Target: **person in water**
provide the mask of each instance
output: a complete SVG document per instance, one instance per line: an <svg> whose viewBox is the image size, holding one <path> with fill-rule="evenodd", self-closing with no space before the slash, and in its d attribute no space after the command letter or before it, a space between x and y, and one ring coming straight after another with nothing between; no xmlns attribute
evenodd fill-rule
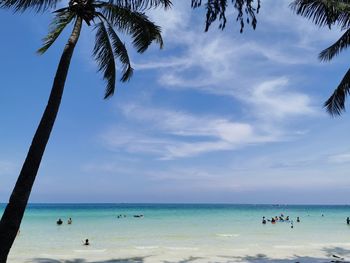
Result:
<svg viewBox="0 0 350 263"><path fill-rule="evenodd" d="M272 217L271 222L271 223L275 223L276 222L275 218Z"/></svg>
<svg viewBox="0 0 350 263"><path fill-rule="evenodd" d="M70 224L68 225L72 224L72 219L70 217L67 222L67 224Z"/></svg>
<svg viewBox="0 0 350 263"><path fill-rule="evenodd" d="M350 226L350 218L348 216L346 220L348 226L349 224Z"/></svg>
<svg viewBox="0 0 350 263"><path fill-rule="evenodd" d="M62 225L63 222L60 217L57 222L56 221L57 225Z"/></svg>
<svg viewBox="0 0 350 263"><path fill-rule="evenodd" d="M300 218L298 216L297 218L297 222L299 223L300 222Z"/></svg>
<svg viewBox="0 0 350 263"><path fill-rule="evenodd" d="M262 224L266 224L266 220L264 215L262 219Z"/></svg>
<svg viewBox="0 0 350 263"><path fill-rule="evenodd" d="M90 244L88 239L85 239L85 242L83 242L84 247L85 246L89 246Z"/></svg>

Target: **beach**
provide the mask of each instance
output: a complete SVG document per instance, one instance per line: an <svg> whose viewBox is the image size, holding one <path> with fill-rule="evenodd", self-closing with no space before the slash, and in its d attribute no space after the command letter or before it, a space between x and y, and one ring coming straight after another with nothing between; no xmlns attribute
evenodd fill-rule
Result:
<svg viewBox="0 0 350 263"><path fill-rule="evenodd" d="M334 256L350 261L350 227L346 223L346 217L350 215L350 206L298 206L276 205L240 205L184 204L31 204L27 210L21 228L9 257L9 262L72 263L92 262L96 263L119 262L279 262L329 262L340 259ZM282 222L262 224L261 220L264 215L268 218L282 214L293 220L294 229L289 222ZM89 238L90 246L84 246L82 241ZM64 223L59 226L55 223L60 217ZM73 223L68 226L67 221L71 216ZM299 215L301 223L295 222ZM143 215L143 217L134 217L134 215Z"/></svg>

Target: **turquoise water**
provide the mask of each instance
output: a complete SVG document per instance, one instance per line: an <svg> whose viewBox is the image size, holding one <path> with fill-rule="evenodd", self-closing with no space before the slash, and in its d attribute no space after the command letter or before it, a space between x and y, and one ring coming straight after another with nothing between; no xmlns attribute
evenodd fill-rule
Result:
<svg viewBox="0 0 350 263"><path fill-rule="evenodd" d="M319 257L326 256L326 251L332 248L340 247L344 249L350 248L350 228L345 221L346 217L350 215L350 206L305 206L241 205L185 204L52 204L31 204L28 208L21 226L21 230L14 245L10 258L14 262L21 262L35 258L50 258L54 259L75 258L101 259L122 258L134 256L141 256L150 257L149 262L162 261L196 256L208 261L221 262L217 257L224 256L244 256L261 254L283 258L295 254L313 254ZM262 216L270 217L282 214L287 215L294 221L294 228L287 222L261 224ZM90 241L92 246L84 247L81 241L87 237ZM55 225L58 218L62 218L64 224L60 226ZM67 221L70 216L73 220L73 224L68 226ZM143 214L144 218L133 218L137 214ZM300 223L295 222L298 215L302 219ZM116 218L119 213L127 217ZM0 214L4 206L0 204Z"/></svg>

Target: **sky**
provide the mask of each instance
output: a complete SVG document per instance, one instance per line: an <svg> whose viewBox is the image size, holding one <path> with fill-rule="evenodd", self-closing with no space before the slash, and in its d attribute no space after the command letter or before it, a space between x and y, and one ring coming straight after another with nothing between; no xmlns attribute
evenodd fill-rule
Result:
<svg viewBox="0 0 350 263"><path fill-rule="evenodd" d="M349 204L350 182L350 166L349 113L333 119L325 112L323 105L347 70L349 53L345 51L330 63L320 63L317 58L319 52L330 45L342 34L339 29L318 28L309 21L294 14L288 6L290 0L264 0L258 17L258 25L255 31L248 26L241 35L232 9L229 13L226 29L222 32L215 23L206 34L204 30L204 10L191 10L189 0L175 1L171 10L151 10L146 14L161 27L165 45L161 51L154 43L146 53L139 55L128 45L135 72L129 83L117 83L116 93L111 99L103 100L105 84L92 57L95 30L85 25L74 54L59 114L39 171L29 202L97 202L120 203L137 202L168 203L214 203ZM0 202L7 202L47 101L58 60L71 29L67 29L46 54L40 56L35 53L47 31L52 14L14 14L7 10L0 10L1 37L0 48Z"/></svg>

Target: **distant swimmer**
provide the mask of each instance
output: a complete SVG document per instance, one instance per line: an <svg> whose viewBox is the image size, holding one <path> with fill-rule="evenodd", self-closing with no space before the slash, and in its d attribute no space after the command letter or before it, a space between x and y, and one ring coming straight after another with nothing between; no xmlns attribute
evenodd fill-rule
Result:
<svg viewBox="0 0 350 263"><path fill-rule="evenodd" d="M145 216L141 214L142 215L134 215L135 218L143 218Z"/></svg>
<svg viewBox="0 0 350 263"><path fill-rule="evenodd" d="M288 217L287 215L286 220L289 221L289 216Z"/></svg>
<svg viewBox="0 0 350 263"><path fill-rule="evenodd" d="M83 245L85 246L89 246L90 244L88 239L85 239L85 241L83 241Z"/></svg>
<svg viewBox="0 0 350 263"><path fill-rule="evenodd" d="M62 225L63 222L60 217L57 222L56 221L57 225Z"/></svg>
<svg viewBox="0 0 350 263"><path fill-rule="evenodd" d="M70 217L67 222L67 224L70 224L68 225L72 224L72 219Z"/></svg>
<svg viewBox="0 0 350 263"><path fill-rule="evenodd" d="M294 228L293 221L292 219L291 221L291 228L293 229Z"/></svg>
<svg viewBox="0 0 350 263"><path fill-rule="evenodd" d="M350 218L348 216L346 220L348 226L349 224L350 226Z"/></svg>
<svg viewBox="0 0 350 263"><path fill-rule="evenodd" d="M271 222L272 224L276 223L275 217L274 219L272 216Z"/></svg>
<svg viewBox="0 0 350 263"><path fill-rule="evenodd" d="M262 219L262 224L266 224L266 220L264 215Z"/></svg>
<svg viewBox="0 0 350 263"><path fill-rule="evenodd" d="M297 222L299 223L300 222L300 218L298 216L297 218Z"/></svg>

